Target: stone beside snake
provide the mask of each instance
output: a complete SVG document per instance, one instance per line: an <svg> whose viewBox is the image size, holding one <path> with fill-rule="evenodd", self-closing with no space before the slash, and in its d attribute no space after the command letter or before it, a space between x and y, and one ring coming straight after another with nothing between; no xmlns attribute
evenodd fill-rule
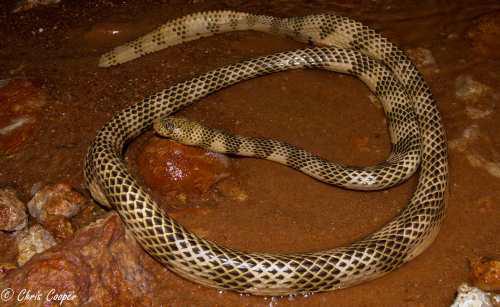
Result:
<svg viewBox="0 0 500 307"><path fill-rule="evenodd" d="M173 271L190 280L211 287L259 295L283 295L326 291L347 287L379 277L399 267L424 251L435 239L445 214L444 195L447 183L447 154L446 139L437 106L428 86L404 52L373 30L354 20L333 14L324 14L287 18L280 18L229 11L216 11L193 14L169 22L152 32L102 56L99 65L105 67L120 64L151 52L209 35L236 30L252 30L289 36L297 40L327 47L298 50L270 55L219 68L149 96L142 101L117 113L98 133L85 158L85 176L87 185L93 197L103 205L113 207L144 249L157 260ZM206 95L238 82L274 72L302 68L323 68L353 75L364 81L379 98L397 101L394 108L385 109L387 117L400 125L388 125L394 150L399 146L412 148L415 134L419 144L420 174L417 187L408 204L395 218L381 229L350 245L316 252L282 254L243 252L228 248L198 237L164 213L129 173L122 157L125 144L153 125L153 121L171 114ZM300 158L296 161L301 168L306 166L309 160ZM414 118L417 130L410 124ZM409 150L411 158L416 151Z"/></svg>

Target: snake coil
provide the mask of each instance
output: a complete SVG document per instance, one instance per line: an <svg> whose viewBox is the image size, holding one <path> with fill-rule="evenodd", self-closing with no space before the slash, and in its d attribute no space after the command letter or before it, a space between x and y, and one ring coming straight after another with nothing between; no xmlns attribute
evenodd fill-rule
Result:
<svg viewBox="0 0 500 307"><path fill-rule="evenodd" d="M433 241L437 234L445 213L444 195L447 183L447 151L445 135L437 106L429 88L415 67L403 51L373 30L354 20L333 14L324 14L287 18L280 18L229 11L217 11L193 14L169 22L150 33L102 56L99 65L105 67L119 64L158 50L209 35L236 30L252 30L285 35L301 41L327 47L296 50L262 57L219 68L149 96L142 101L117 113L98 133L89 150L85 160L85 176L87 185L93 197L102 204L113 207L144 249L156 259L173 271L190 280L212 287L259 295L280 295L326 291L346 287L376 278L395 269L423 252ZM122 158L122 152L126 143L150 127L154 120L166 116L211 93L238 82L274 72L302 68L323 68L353 75L364 81L380 99L395 100L396 104L385 111L388 118L402 125L389 125L394 152L406 146L418 149L418 159L421 163L418 185L407 206L390 222L381 229L350 245L317 252L289 254L249 253L234 250L197 237L164 213L129 173ZM297 162L302 167L307 167L309 160L298 157Z"/></svg>

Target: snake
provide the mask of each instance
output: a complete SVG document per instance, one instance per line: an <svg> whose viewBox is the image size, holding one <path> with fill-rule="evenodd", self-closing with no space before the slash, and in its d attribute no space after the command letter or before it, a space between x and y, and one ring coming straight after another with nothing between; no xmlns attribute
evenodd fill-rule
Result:
<svg viewBox="0 0 500 307"><path fill-rule="evenodd" d="M422 253L435 241L446 212L445 196L448 173L446 136L436 101L422 76L404 51L374 30L358 21L333 13L326 13L286 18L223 10L194 13L171 20L144 36L113 49L100 58L98 66L111 67L162 49L204 37L230 31L249 30L286 36L312 46L306 48L267 55L220 67L164 89L116 113L97 133L85 156L84 171L86 185L93 198L102 205L116 210L129 231L148 254L173 272L196 283L214 288L256 295L273 296L315 293L349 287L377 278L395 270ZM353 167L342 170L335 164L328 164L303 152L292 154L287 146L283 147L287 165L292 164L299 169L315 169L322 177L336 177L340 172L341 178L338 182L348 188L354 185L369 190L378 179L382 188L392 185L397 175L408 176L418 163L419 174L416 188L405 207L390 221L380 229L346 246L330 247L323 250L287 253L249 252L237 250L200 237L188 230L163 211L159 206L129 172L123 157L126 145L160 119L168 116L209 94L239 82L279 71L308 68L329 70L358 77L382 101L389 101L384 107L393 151L388 159L369 169L371 175ZM206 142L224 142L224 146L236 151L243 149L241 142L225 142L237 138L206 137ZM269 141L257 155L269 157L277 154L276 143Z"/></svg>
<svg viewBox="0 0 500 307"><path fill-rule="evenodd" d="M420 153L419 132L412 109L407 104L396 105L400 96L392 95L381 99L384 110L400 108L403 112L405 107L409 118L405 121L396 121L390 116L388 125L399 128L396 132L407 132L401 135L394 134L393 147L389 158L376 166L368 167L359 167L347 166L331 162L298 147L275 139L248 137L233 134L225 130L213 129L191 120L181 117L163 117L154 121L153 126L158 135L186 145L195 146L219 153L265 159L286 165L325 183L353 190L379 190L399 184L414 173L419 163ZM394 93L404 95L402 87Z"/></svg>

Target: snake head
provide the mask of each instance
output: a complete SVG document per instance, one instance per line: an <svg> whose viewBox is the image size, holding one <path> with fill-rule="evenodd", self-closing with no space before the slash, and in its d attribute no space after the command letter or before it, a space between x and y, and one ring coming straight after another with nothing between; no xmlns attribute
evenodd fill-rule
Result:
<svg viewBox="0 0 500 307"><path fill-rule="evenodd" d="M193 143L191 139L193 128L198 124L194 122L182 117L164 117L154 121L153 126L156 133L163 137L169 138L178 142L183 143L187 145L192 145Z"/></svg>

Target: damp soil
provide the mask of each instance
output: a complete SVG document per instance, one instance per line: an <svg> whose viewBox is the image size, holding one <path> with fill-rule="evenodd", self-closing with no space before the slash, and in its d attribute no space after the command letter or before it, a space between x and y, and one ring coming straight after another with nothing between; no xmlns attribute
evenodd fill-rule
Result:
<svg viewBox="0 0 500 307"><path fill-rule="evenodd" d="M500 113L494 108L488 117L472 119L465 115L465 103L455 97L455 79L462 74L466 74L498 91L500 83L500 62L473 52L471 42L466 39L466 32L480 16L500 10L497 1L421 1L418 5L411 1L199 1L93 1L89 4L73 1L11 15L12 0L0 3L0 79L25 78L39 80L50 96L33 138L17 153L0 157L0 186L14 186L27 201L34 185L65 181L85 192L82 172L84 155L97 131L116 112L148 95L219 66L270 53L304 47L301 43L265 34L250 32L222 34L165 50L111 69L97 68L98 57L112 46L121 44L173 18L193 12L217 9L232 9L279 16L293 16L332 11L356 18L378 30L405 49L421 47L432 51L437 68L424 73L438 101L449 139L459 139L467 127L476 124L491 141L476 144L487 159L499 159ZM350 243L378 229L388 222L404 207L416 185L416 177L393 189L376 192L355 192L328 186L290 169L271 162L252 159L232 158L235 179L249 197L241 202L222 200L206 208L185 210L174 215L182 224L223 245L248 251L295 252L319 250ZM457 286L469 278L468 259L477 256L500 257L499 226L500 179L465 158L464 152L449 150L450 168L447 217L435 242L423 254L401 268L379 279L346 289L303 297L268 298L247 296L205 288L165 271L163 284L157 286L155 304L173 306L445 306L452 302ZM368 89L357 79L325 71L302 70L279 73L243 82L209 96L182 111L182 115L195 119L215 128L222 128L245 135L277 138L310 150L328 159L356 165L369 165L384 159L389 154L390 144L382 109L370 99Z"/></svg>

